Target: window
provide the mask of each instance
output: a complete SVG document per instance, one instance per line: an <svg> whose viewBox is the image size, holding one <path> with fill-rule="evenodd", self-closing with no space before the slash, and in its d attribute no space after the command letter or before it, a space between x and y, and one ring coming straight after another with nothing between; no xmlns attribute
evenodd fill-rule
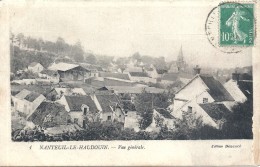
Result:
<svg viewBox="0 0 260 167"><path fill-rule="evenodd" d="M61 79L62 78L64 78L64 73L62 71L60 74Z"/></svg>
<svg viewBox="0 0 260 167"><path fill-rule="evenodd" d="M84 112L83 110L85 116L87 113L87 108L84 108Z"/></svg>
<svg viewBox="0 0 260 167"><path fill-rule="evenodd" d="M203 103L208 103L208 98L203 98Z"/></svg>
<svg viewBox="0 0 260 167"><path fill-rule="evenodd" d="M108 115L107 120L111 120L111 116L109 116Z"/></svg>
<svg viewBox="0 0 260 167"><path fill-rule="evenodd" d="M76 118L74 118L74 123L77 124L78 124L78 119Z"/></svg>
<svg viewBox="0 0 260 167"><path fill-rule="evenodd" d="M192 107L190 106L188 106L188 112L192 112Z"/></svg>

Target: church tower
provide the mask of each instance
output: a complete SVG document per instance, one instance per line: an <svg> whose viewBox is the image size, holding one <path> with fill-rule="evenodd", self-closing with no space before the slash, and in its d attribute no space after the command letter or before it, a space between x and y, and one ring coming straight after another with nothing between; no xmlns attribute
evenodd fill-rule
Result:
<svg viewBox="0 0 260 167"><path fill-rule="evenodd" d="M183 71L185 68L186 63L185 63L183 55L182 46L181 47L178 55L176 64L177 64L178 71Z"/></svg>

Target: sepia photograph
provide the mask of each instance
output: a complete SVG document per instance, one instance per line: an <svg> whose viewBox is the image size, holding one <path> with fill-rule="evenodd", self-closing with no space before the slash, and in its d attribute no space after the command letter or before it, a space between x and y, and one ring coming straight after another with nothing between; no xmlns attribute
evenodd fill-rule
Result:
<svg viewBox="0 0 260 167"><path fill-rule="evenodd" d="M252 125L253 109L253 79L252 56L255 37L255 3L243 2L239 3L227 2L209 6L203 5L191 6L187 5L163 6L104 6L100 5L78 6L73 8L63 7L28 7L25 12L24 8L17 6L10 9L10 76L11 132L11 142L36 142L106 140L196 140L253 139Z"/></svg>

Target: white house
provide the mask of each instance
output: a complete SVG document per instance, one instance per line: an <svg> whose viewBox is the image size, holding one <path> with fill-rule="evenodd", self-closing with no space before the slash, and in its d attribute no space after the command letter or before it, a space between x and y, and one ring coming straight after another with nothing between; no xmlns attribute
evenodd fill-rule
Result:
<svg viewBox="0 0 260 167"><path fill-rule="evenodd" d="M236 102L238 102L242 103L249 99L250 100L252 100L253 94L253 81L251 80L246 80L240 79L239 74L237 73L233 73L232 75L232 79L225 83L224 86L228 92L229 92Z"/></svg>
<svg viewBox="0 0 260 167"><path fill-rule="evenodd" d="M169 112L162 108L156 108L158 109L153 109L153 115L152 122L145 130L149 132L154 131L158 131L160 130L160 126L159 128L156 122L157 122L159 119L162 126L167 126L168 129L174 129L175 127L175 120L174 116L172 116Z"/></svg>
<svg viewBox="0 0 260 167"><path fill-rule="evenodd" d="M87 123L87 121L92 121L90 122L96 121L99 117L99 111L94 102L90 96L62 96L60 100L56 101L59 103L65 106L66 111L68 112L71 118L70 122L77 124L81 127L85 127Z"/></svg>
<svg viewBox="0 0 260 167"><path fill-rule="evenodd" d="M60 62L61 63L54 63L50 66L48 68L49 70L53 70L58 72L59 75L61 80L64 81L85 81L85 79L89 78L90 74L90 71L77 64L73 64Z"/></svg>
<svg viewBox="0 0 260 167"><path fill-rule="evenodd" d="M155 65L150 65L150 67L146 67L145 70L145 71L148 75L150 77L155 79L160 78L161 75L159 74L158 73L155 67L153 66Z"/></svg>
<svg viewBox="0 0 260 167"><path fill-rule="evenodd" d="M32 63L28 66L28 70L34 73L39 73L44 70L44 68L40 63L34 62Z"/></svg>
<svg viewBox="0 0 260 167"><path fill-rule="evenodd" d="M37 80L35 79L24 79L20 80L14 80L10 82L12 83L16 83L22 85L33 85L37 83Z"/></svg>
<svg viewBox="0 0 260 167"><path fill-rule="evenodd" d="M155 83L158 81L156 79L149 77L147 73L143 72L128 72L129 76L131 81L139 82L150 83L148 82Z"/></svg>
<svg viewBox="0 0 260 167"><path fill-rule="evenodd" d="M220 82L214 79L213 76L207 75L203 75L197 74L195 77L176 93L175 96L173 106L173 111L170 113L175 117L181 119L184 112L191 112L203 117L203 121L207 123L209 122L209 120L206 113L202 110L200 104L212 103L221 104L222 104L229 109L234 105L234 100L233 98Z"/></svg>
<svg viewBox="0 0 260 167"><path fill-rule="evenodd" d="M45 97L41 94L24 89L14 96L12 96L13 104L14 102L14 107L15 111L23 112L24 113L28 116L30 116L35 110L45 99Z"/></svg>
<svg viewBox="0 0 260 167"><path fill-rule="evenodd" d="M97 95L93 95L93 99L99 111L101 111L101 113L100 117L102 121L112 121L116 120L116 121L124 123L125 121L125 114L121 105L121 102L118 97L114 94L95 94Z"/></svg>
<svg viewBox="0 0 260 167"><path fill-rule="evenodd" d="M143 68L141 67L129 67L125 69L124 72L124 73L127 72L144 72Z"/></svg>

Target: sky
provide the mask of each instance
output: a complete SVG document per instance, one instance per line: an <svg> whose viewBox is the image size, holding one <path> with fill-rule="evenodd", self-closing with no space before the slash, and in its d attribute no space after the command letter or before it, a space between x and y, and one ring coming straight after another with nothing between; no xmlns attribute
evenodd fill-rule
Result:
<svg viewBox="0 0 260 167"><path fill-rule="evenodd" d="M184 5L175 5L174 3L159 5L150 5L146 3L139 5L133 3L120 5L110 4L95 5L95 3L90 5L86 2L87 5L72 4L68 5L59 5L52 7L49 5L28 5L25 7L19 7L11 8L10 13L11 24L10 25L11 31L16 34L23 33L27 36L40 37L46 40L56 41L57 37L62 37L68 43L73 44L80 40L83 46L86 51L91 51L97 54L101 54L118 57L127 57L132 55L133 53L138 52L142 55L149 55L155 57L164 56L167 61L176 60L180 47L182 46L185 60L190 64L198 64L202 66L230 68L237 67L248 66L252 64L251 56L252 52L250 48L245 48L242 52L235 54L230 54L224 53L213 47L208 41L204 27L207 15L214 6L200 5L190 6L186 4Z"/></svg>

